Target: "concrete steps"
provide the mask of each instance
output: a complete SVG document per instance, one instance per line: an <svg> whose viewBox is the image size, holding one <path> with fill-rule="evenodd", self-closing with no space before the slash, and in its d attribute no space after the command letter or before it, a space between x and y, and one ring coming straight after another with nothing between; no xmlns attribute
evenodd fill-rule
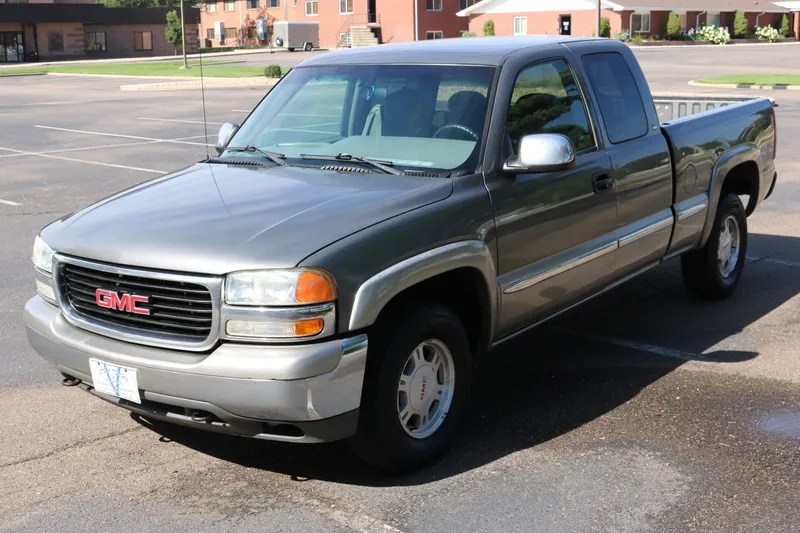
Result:
<svg viewBox="0 0 800 533"><path fill-rule="evenodd" d="M372 46L380 44L378 39L372 29L366 26L350 26L351 46L352 48Z"/></svg>

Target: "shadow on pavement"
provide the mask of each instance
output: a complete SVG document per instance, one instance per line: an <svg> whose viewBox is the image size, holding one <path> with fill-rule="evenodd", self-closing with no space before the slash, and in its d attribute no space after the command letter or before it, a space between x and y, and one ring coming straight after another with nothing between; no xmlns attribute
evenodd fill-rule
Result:
<svg viewBox="0 0 800 533"><path fill-rule="evenodd" d="M609 412L638 395L640 391L691 359L726 364L757 358L758 352L714 348L717 344L742 331L800 293L800 279L796 267L767 260L771 255L800 249L800 238L751 234L750 252L757 260L749 262L737 294L723 302L698 302L688 295L681 283L679 261L672 261L534 331L509 342L492 352L479 371L471 408L462 423L461 436L448 454L437 462L414 473L392 477L366 467L351 455L343 443L316 445L287 444L224 436L134 417L165 439L240 465L282 473L298 481L314 479L369 486L396 486L424 484L472 470L512 453L529 448L565 434Z"/></svg>

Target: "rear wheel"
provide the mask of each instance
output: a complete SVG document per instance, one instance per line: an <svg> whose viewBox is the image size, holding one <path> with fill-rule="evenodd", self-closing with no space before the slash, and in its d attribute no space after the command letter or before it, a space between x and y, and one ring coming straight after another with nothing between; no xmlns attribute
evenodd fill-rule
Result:
<svg viewBox="0 0 800 533"><path fill-rule="evenodd" d="M389 325L387 320L380 324L371 342L367 375L365 379L358 433L351 441L351 448L365 462L389 471L401 471L421 465L446 451L453 438L470 393L471 371L470 345L464 327L454 313L444 306L432 304L423 306Z"/></svg>
<svg viewBox="0 0 800 533"><path fill-rule="evenodd" d="M682 273L685 284L692 293L704 299L718 299L726 297L732 293L739 281L744 267L747 249L747 222L745 210L738 196L733 193L728 193L720 201L711 235L703 248L688 253L682 256Z"/></svg>
<svg viewBox="0 0 800 533"><path fill-rule="evenodd" d="M306 42L304 46L304 51L308 52L312 51L313 47L311 43L310 42Z"/></svg>

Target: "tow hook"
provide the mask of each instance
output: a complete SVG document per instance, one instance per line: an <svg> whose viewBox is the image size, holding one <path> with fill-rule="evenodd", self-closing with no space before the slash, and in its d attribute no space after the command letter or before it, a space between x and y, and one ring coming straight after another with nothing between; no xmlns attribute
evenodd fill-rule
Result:
<svg viewBox="0 0 800 533"><path fill-rule="evenodd" d="M72 376L64 375L64 377L61 382L62 385L67 387L71 387L79 385L81 382L81 380Z"/></svg>
<svg viewBox="0 0 800 533"><path fill-rule="evenodd" d="M190 415L191 420L197 422L207 422L212 420L213 416L211 413L200 411L192 411Z"/></svg>

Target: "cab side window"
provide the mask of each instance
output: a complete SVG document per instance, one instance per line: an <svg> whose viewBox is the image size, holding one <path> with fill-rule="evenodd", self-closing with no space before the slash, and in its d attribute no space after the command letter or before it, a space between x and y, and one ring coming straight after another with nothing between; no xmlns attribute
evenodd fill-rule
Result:
<svg viewBox="0 0 800 533"><path fill-rule="evenodd" d="M582 98L576 81L568 64L563 60L551 60L528 67L522 70L517 77L512 94L507 121L507 134L511 145L510 149L516 154L521 137L529 134L556 133L562 134L571 139L577 153L597 146L589 122L585 104Z"/></svg>

